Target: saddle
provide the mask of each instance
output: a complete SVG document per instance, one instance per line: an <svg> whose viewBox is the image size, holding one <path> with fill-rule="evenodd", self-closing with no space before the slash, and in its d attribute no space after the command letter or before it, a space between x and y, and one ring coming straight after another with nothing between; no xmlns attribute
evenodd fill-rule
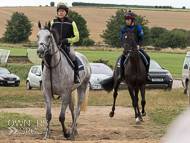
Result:
<svg viewBox="0 0 190 143"><path fill-rule="evenodd" d="M141 51L138 51L142 59L145 66L148 66L148 61L144 55ZM126 66L129 58L127 57L124 62L123 65L124 63L124 68ZM118 61L117 66L118 67L120 67L120 63L121 57Z"/></svg>
<svg viewBox="0 0 190 143"><path fill-rule="evenodd" d="M65 49L61 48L60 49L61 53L65 56L69 64L74 71L74 69L75 65L73 63L71 59L69 58L68 53L68 51L69 53L68 48L63 48ZM84 66L81 60L76 56L77 61L78 63L78 67L79 71L84 70ZM65 47L67 47L66 45Z"/></svg>

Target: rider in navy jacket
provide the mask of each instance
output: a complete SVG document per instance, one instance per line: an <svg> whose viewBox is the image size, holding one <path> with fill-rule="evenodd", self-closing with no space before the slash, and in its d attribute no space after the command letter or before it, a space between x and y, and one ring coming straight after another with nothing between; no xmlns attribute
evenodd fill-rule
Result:
<svg viewBox="0 0 190 143"><path fill-rule="evenodd" d="M149 72L150 58L148 54L142 49L140 47L142 46L143 42L143 32L142 28L138 25L137 26L134 22L135 18L135 14L133 13L129 10L129 12L127 12L124 16L124 17L126 20L126 24L122 29L122 31L126 31L124 30L129 29L131 30L134 29L134 34L136 37L137 49L141 51L145 56L148 62L148 66L146 66L147 76L147 80L151 80L149 76ZM120 73L117 79L119 81L121 81L124 76L124 66L123 64L125 59L125 55L123 54L122 54L120 62ZM123 38L123 34L121 33L120 37L121 39Z"/></svg>

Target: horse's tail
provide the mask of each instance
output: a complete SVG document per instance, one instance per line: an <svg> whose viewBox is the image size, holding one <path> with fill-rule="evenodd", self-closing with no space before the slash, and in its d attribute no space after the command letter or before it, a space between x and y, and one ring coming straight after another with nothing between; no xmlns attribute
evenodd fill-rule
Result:
<svg viewBox="0 0 190 143"><path fill-rule="evenodd" d="M89 87L87 87L84 98L83 102L81 106L81 111L85 111L83 112L87 111L88 95L89 95ZM78 99L77 88L74 92L73 90L75 98L75 105L77 105L78 101Z"/></svg>
<svg viewBox="0 0 190 143"><path fill-rule="evenodd" d="M106 79L100 82L101 86L102 84L103 89L107 91L108 93L112 91L114 86L114 80L113 76L111 77Z"/></svg>

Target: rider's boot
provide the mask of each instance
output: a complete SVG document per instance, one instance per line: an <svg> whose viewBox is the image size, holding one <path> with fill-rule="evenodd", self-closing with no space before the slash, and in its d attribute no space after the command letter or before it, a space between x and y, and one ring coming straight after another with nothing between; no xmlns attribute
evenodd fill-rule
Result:
<svg viewBox="0 0 190 143"><path fill-rule="evenodd" d="M151 79L149 73L149 63L146 68L147 76L146 77L147 81L151 81Z"/></svg>
<svg viewBox="0 0 190 143"><path fill-rule="evenodd" d="M74 83L80 83L79 71L78 66L78 62L76 57L75 61L73 61L74 65L75 65L74 72Z"/></svg>
<svg viewBox="0 0 190 143"><path fill-rule="evenodd" d="M124 64L123 60L120 60L120 72L117 78L117 81L122 81L122 80L124 76L124 67L123 62Z"/></svg>

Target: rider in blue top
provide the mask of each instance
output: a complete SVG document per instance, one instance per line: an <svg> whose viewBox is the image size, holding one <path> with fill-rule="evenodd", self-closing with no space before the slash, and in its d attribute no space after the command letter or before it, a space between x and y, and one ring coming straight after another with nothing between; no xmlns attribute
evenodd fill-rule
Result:
<svg viewBox="0 0 190 143"><path fill-rule="evenodd" d="M131 30L134 29L134 35L136 36L137 42L136 40L137 45L137 49L142 52L145 56L148 62L148 66L146 66L147 76L147 80L151 80L149 76L149 70L150 58L148 54L142 49L140 47L142 46L143 42L143 32L142 28L138 25L137 26L134 22L135 18L135 14L131 12L131 10L128 11L130 12L127 12L124 16L124 17L126 20L126 24L122 29L122 31L126 31L124 30L129 29ZM123 64L125 59L125 55L123 54L122 54L120 62L120 73L117 79L119 81L121 81L124 76L124 66ZM123 34L121 33L120 37L121 39L123 38Z"/></svg>

